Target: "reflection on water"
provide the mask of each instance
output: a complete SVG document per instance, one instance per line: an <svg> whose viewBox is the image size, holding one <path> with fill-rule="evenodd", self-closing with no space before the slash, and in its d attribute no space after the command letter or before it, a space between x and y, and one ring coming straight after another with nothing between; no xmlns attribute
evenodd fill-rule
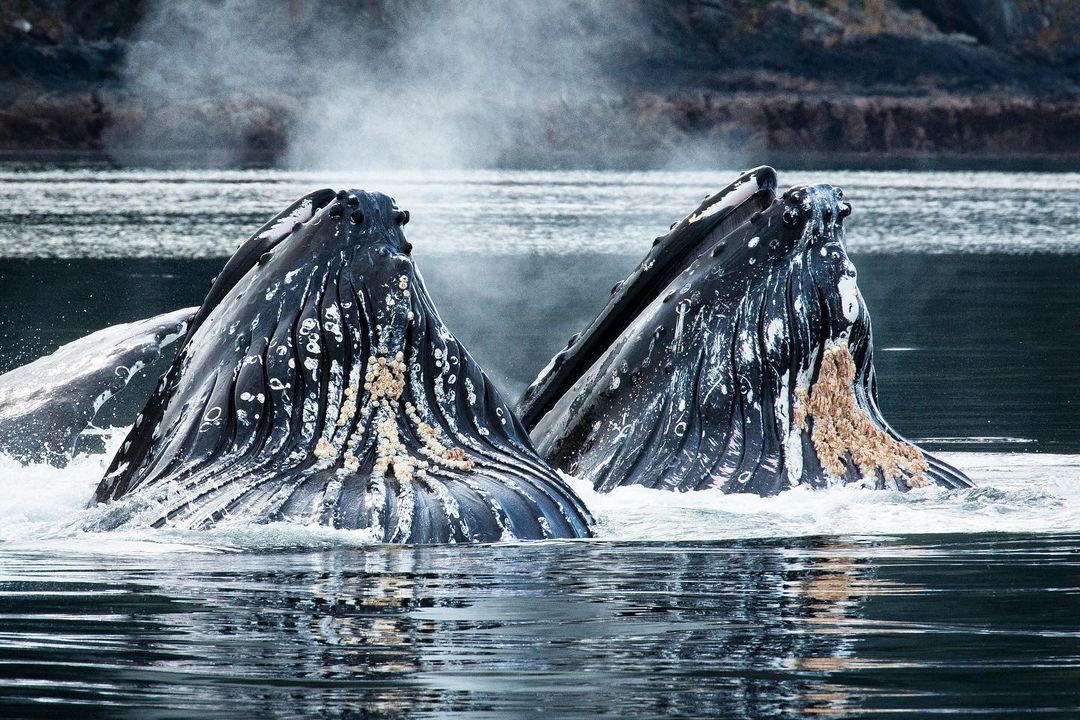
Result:
<svg viewBox="0 0 1080 720"><path fill-rule="evenodd" d="M633 716L838 717L957 715L1080 717L1080 537L1076 518L1076 457L982 455L970 467L981 486L971 491L894 496L842 493L770 498L669 496L661 504L632 490L591 499L608 541L442 548L356 548L347 535L304 529L246 529L193 537L76 535L60 521L82 506L107 455L84 458L66 471L0 465L0 577L0 717L234 716L421 717ZM596 313L612 284L634 266L656 233L730 178L728 173L474 173L363 178L252 172L157 172L0 167L0 372L95 329L198 303L236 242L297 194L327 183L389 190L414 211L409 233L432 294L448 324L511 396ZM1080 394L1080 341L1075 315L1080 303L1080 232L1074 203L1080 174L821 172L780 176L784 184L828 180L843 185L856 207L848 236L875 327L881 400L885 415L906 435L934 438L948 450L1080 452L1076 431ZM112 410L129 422L160 366ZM885 537L881 533L937 530L972 534ZM782 539L704 541L758 535ZM817 531L840 537L791 538Z"/></svg>
<svg viewBox="0 0 1080 720"><path fill-rule="evenodd" d="M1080 614L1080 537L931 536L920 539L840 539L678 545L559 543L488 547L256 552L57 556L35 552L0 555L0 662L9 681L0 701L0 714L47 713L113 716L171 709L198 715L258 717L278 713L459 715L465 717L688 715L759 717L802 715L838 717L885 710L920 718L926 711L969 710L1004 718L1021 711L1069 718L1080 712L1080 631L1075 620Z"/></svg>

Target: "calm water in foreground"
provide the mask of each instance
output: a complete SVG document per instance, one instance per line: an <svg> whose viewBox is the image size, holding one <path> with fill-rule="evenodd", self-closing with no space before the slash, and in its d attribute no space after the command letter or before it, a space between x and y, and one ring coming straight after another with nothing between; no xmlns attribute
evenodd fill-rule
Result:
<svg viewBox="0 0 1080 720"><path fill-rule="evenodd" d="M72 529L120 434L111 430L64 470L0 459L0 717L446 716L504 718L529 716L920 717L946 712L983 717L1080 717L1080 293L1080 174L780 172L782 184L822 181L842 185L855 207L848 242L874 322L882 410L901 431L943 451L979 483L970 491L788 493L771 499L702 493L671 495L630 488L600 497L576 485L598 518L598 540L447 548L369 547L352 533L282 526L90 535ZM339 177L271 172L143 172L0 165L0 372L94 329L198 302L234 245L294 196L323 184L385 190L411 211L415 255L446 322L512 397L595 312L611 286L635 264L655 236L730 178L731 173L475 173ZM139 402L131 397L111 410L122 421Z"/></svg>

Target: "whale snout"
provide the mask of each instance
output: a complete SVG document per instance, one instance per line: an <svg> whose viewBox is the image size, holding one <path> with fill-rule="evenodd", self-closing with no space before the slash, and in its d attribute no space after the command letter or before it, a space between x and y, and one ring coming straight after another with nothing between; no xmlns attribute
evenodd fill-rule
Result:
<svg viewBox="0 0 1080 720"><path fill-rule="evenodd" d="M825 184L807 186L794 186L784 193L782 200L782 216L784 224L802 234L808 229L814 234L818 235L841 228L843 222L852 212L851 204L844 200L844 191L840 188Z"/></svg>
<svg viewBox="0 0 1080 720"><path fill-rule="evenodd" d="M402 228L411 220L409 211L399 208L393 198L384 194L355 189L337 191L332 201L328 203L313 220L316 225L324 223L334 238L345 238L353 247L376 246L386 249L380 255L385 258L394 255L409 255L413 246L406 240Z"/></svg>

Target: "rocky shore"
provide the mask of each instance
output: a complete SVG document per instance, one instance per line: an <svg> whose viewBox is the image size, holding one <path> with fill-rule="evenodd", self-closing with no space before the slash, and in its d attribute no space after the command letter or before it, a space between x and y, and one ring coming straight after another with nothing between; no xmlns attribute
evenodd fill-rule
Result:
<svg viewBox="0 0 1080 720"><path fill-rule="evenodd" d="M215 17L223 4L193 2L196 13L184 15L150 0L81 0L33 3L18 1L0 8L0 153L21 156L71 152L122 162L276 163L295 159L309 136L324 142L362 127L358 142L403 146L423 128L452 128L425 140L432 145L468 145L467 165L662 166L728 157L807 157L838 155L867 159L988 158L1080 160L1080 3L1027 0L850 0L637 0L629 4L560 0L558 12L524 17L519 35L503 32L505 45L489 42L488 16L444 15L423 0L313 3L298 0L282 10L264 12L259 4L236 2L231 16ZM365 29L338 36L325 29L341 20ZM475 32L493 47L486 54L475 52ZM518 19L523 7L507 2L508 18ZM373 115L387 120L375 129ZM535 46L517 52L532 37Z"/></svg>

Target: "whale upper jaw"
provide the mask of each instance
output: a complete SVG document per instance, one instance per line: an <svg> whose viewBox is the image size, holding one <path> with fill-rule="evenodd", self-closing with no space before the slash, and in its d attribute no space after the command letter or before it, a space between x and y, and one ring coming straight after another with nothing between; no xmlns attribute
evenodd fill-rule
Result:
<svg viewBox="0 0 1080 720"><path fill-rule="evenodd" d="M954 487L970 484L963 475L906 442L884 421L876 404L870 317L857 284L857 273L846 253L843 222L852 211L839 189L826 185L793 187L777 198L774 173L760 169L747 174L695 210L656 243L641 265L619 285L602 313L560 353L523 398L520 406L537 448L556 467L591 481L600 491L627 484L681 490L707 488L771 495L797 485L816 487L852 482L904 490L930 483ZM724 196L739 198L719 212L710 212ZM753 187L746 175L765 179Z"/></svg>
<svg viewBox="0 0 1080 720"><path fill-rule="evenodd" d="M409 543L483 541L516 538L577 537L589 535L591 519L580 501L536 454L528 438L486 375L440 320L414 264L402 228L410 217L388 197L377 193L321 191L295 203L243 244L215 283L183 348L97 489L96 501L108 503L98 528L127 524L203 528L226 522L284 520L367 530L374 540Z"/></svg>
<svg viewBox="0 0 1080 720"><path fill-rule="evenodd" d="M745 172L724 188L708 197L693 211L670 227L669 232L656 238L646 256L629 276L615 285L605 306L592 322L569 340L567 346L554 357L527 389L518 403L517 409L525 427L531 430L574 383L619 337L639 313L651 303L700 252L705 243L738 227L755 214L767 210L776 199L777 177L772 167L762 166Z"/></svg>

